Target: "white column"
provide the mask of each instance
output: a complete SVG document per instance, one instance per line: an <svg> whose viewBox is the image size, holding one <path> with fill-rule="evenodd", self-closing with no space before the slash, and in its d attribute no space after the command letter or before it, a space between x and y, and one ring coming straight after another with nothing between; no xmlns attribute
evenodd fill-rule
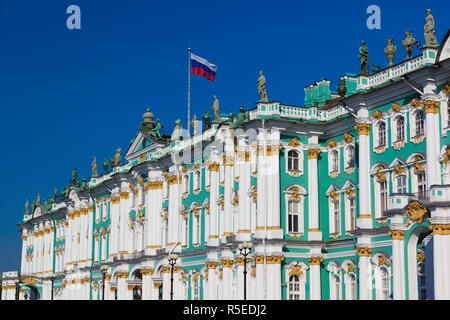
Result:
<svg viewBox="0 0 450 320"><path fill-rule="evenodd" d="M119 229L120 206L120 194L116 192L117 193L113 193L110 199L111 204L110 211L111 220L110 243L110 249L109 256L114 257L118 255L119 249L119 233L120 227Z"/></svg>
<svg viewBox="0 0 450 320"><path fill-rule="evenodd" d="M182 181L182 176L178 172L174 172L169 178L168 181L170 186L169 189L169 211L168 224L169 234L167 247L175 246L179 243L180 237L178 230L180 223L180 214L179 214L181 199L180 189ZM177 252L181 251L181 246L177 246L175 250Z"/></svg>
<svg viewBox="0 0 450 320"><path fill-rule="evenodd" d="M283 239L283 231L280 225L280 181L279 158L280 137L280 133L278 129L272 128L270 132L270 144L268 143L266 150L268 165L267 178L268 194L267 192L268 206L267 204L268 212L268 226L269 230L268 235L271 239Z"/></svg>
<svg viewBox="0 0 450 320"><path fill-rule="evenodd" d="M217 202L218 198L219 178L219 169L220 165L219 162L211 162L209 166L211 176L210 179L210 200L209 223L209 236L207 240L208 246L218 246L219 242L218 218L218 206Z"/></svg>
<svg viewBox="0 0 450 320"><path fill-rule="evenodd" d="M319 226L319 206L318 183L318 157L321 151L317 146L316 148L312 148L307 150L308 158L308 197L309 219L309 227L308 234L309 240L322 240L322 233ZM309 139L309 143L316 144L318 143L317 135Z"/></svg>
<svg viewBox="0 0 450 320"><path fill-rule="evenodd" d="M152 291L153 287L152 282L152 278L154 273L154 269L152 268L148 268L144 269L141 269L142 279L142 300L154 300L154 298L152 298Z"/></svg>
<svg viewBox="0 0 450 320"><path fill-rule="evenodd" d="M156 250L162 248L161 237L161 217L163 198L163 182L161 179L161 172L150 172L149 176L152 176L153 181L149 182L149 188L150 198L149 202L146 202L149 210L148 213L147 223L151 224L150 225L150 232L146 235L149 239L145 249L147 254L156 254Z"/></svg>
<svg viewBox="0 0 450 320"><path fill-rule="evenodd" d="M232 224L233 208L232 199L233 195L232 190L234 183L233 177L234 155L234 146L233 141L230 130L226 130L225 147L225 155L223 159L224 169L225 173L224 190L224 208L223 212L224 216L223 220L224 224L222 237L233 235Z"/></svg>
<svg viewBox="0 0 450 320"><path fill-rule="evenodd" d="M394 300L405 300L405 270L404 247L404 230L391 230L390 233L392 237L392 256L393 278L393 296Z"/></svg>
<svg viewBox="0 0 450 320"><path fill-rule="evenodd" d="M240 136L238 142L239 144L238 149L237 162L239 166L239 189L238 193L239 203L239 218L237 234L237 241L248 241L251 239L250 220L250 203L248 193L250 186L250 154L249 147L245 142L245 136Z"/></svg>
<svg viewBox="0 0 450 320"><path fill-rule="evenodd" d="M126 283L128 276L128 272L119 272L115 275L117 275L117 283L118 289L117 287L118 293L118 300L127 300L127 294L128 296L127 290L128 292L127 283Z"/></svg>
<svg viewBox="0 0 450 320"><path fill-rule="evenodd" d="M264 300L265 298L264 276L264 265L265 259L264 254L260 253L256 253L253 257L256 263L256 285L255 283L256 289L256 297L254 297L258 300Z"/></svg>
<svg viewBox="0 0 450 320"><path fill-rule="evenodd" d="M206 265L208 269L208 291L209 293L208 300L217 300L217 277L216 270L218 263L219 262L213 261L208 261L207 260Z"/></svg>
<svg viewBox="0 0 450 320"><path fill-rule="evenodd" d="M258 141L257 146L257 213L255 233L255 237L259 238L263 238L266 233L265 229L267 216L268 212L267 207L268 204L267 199L267 163L265 154L266 150L265 135L265 129L259 129L257 141Z"/></svg>
<svg viewBox="0 0 450 320"><path fill-rule="evenodd" d="M170 300L171 286L171 276L170 272L171 268L170 266L163 266L165 267L161 267L162 274L163 276L163 300Z"/></svg>
<svg viewBox="0 0 450 320"><path fill-rule="evenodd" d="M236 271L235 277L237 278L236 285L236 300L238 300L242 301L244 298L244 277L243 273L244 269L244 262L243 257L236 257L235 260L237 266Z"/></svg>
<svg viewBox="0 0 450 320"><path fill-rule="evenodd" d="M282 296L281 291L281 263L284 258L282 255L273 253L266 256L267 272L266 276L267 288L267 300L281 300Z"/></svg>
<svg viewBox="0 0 450 320"><path fill-rule="evenodd" d="M370 122L361 122L355 125L355 129L358 131L359 141L359 168L358 172L359 186L359 206L358 227L363 228L372 228L371 198L370 173ZM358 117L363 121L367 120L368 114L367 108L363 107L358 111Z"/></svg>
<svg viewBox="0 0 450 320"><path fill-rule="evenodd" d="M128 221L129 219L128 214L130 194L129 188L122 184L120 195L120 229L119 250L118 254L127 254L129 249L128 228ZM120 294L120 290L119 290L118 294Z"/></svg>
<svg viewBox="0 0 450 320"><path fill-rule="evenodd" d="M320 268L320 264L323 260L323 258L321 257L311 257L310 259L309 257L310 271L310 299L313 300L321 300L321 285Z"/></svg>
<svg viewBox="0 0 450 320"><path fill-rule="evenodd" d="M231 257L226 258L228 257L223 256L221 263L223 267L222 280L222 295L221 299L224 300L231 300L232 296L231 290L232 286L232 268L234 261L235 260Z"/></svg>
<svg viewBox="0 0 450 320"><path fill-rule="evenodd" d="M355 250L359 256L359 261L358 265L359 271L359 300L370 300L372 295L371 294L371 286L372 288L371 281L372 277L371 276L371 267L370 260L372 249L367 247L360 247Z"/></svg>
<svg viewBox="0 0 450 320"><path fill-rule="evenodd" d="M425 100L424 103L424 107L426 114L426 148L427 190L430 190L431 185L441 184L441 167L439 162L440 146L440 133L439 110L439 106L440 102L436 100ZM423 96L428 98L428 95Z"/></svg>

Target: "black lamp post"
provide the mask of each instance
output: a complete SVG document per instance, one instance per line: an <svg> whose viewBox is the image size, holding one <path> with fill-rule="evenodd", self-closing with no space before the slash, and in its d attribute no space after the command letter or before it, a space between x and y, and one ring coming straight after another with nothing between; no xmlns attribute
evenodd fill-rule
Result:
<svg viewBox="0 0 450 320"><path fill-rule="evenodd" d="M243 242L238 245L238 248L240 252L240 254L244 256L244 272L243 270L244 276L244 300L246 300L246 290L247 292L246 281L247 270L246 266L247 262L247 257L250 253L253 246L253 243L251 242Z"/></svg>
<svg viewBox="0 0 450 320"><path fill-rule="evenodd" d="M54 300L54 282L56 278L57 275L54 273L52 273L50 280L51 278L51 300Z"/></svg>
<svg viewBox="0 0 450 320"><path fill-rule="evenodd" d="M105 281L106 275L108 268L108 266L104 265L103 264L101 268L100 268L102 272L103 281L102 284L102 300L104 300L105 296Z"/></svg>
<svg viewBox="0 0 450 320"><path fill-rule="evenodd" d="M170 295L172 301L173 299L173 273L174 265L175 265L178 258L178 255L176 254L170 254L167 258L171 267L171 288Z"/></svg>

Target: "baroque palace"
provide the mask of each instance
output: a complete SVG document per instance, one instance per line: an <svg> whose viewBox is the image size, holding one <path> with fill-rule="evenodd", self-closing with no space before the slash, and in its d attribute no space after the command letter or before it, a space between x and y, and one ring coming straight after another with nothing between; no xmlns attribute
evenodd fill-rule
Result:
<svg viewBox="0 0 450 320"><path fill-rule="evenodd" d="M121 161L120 148L112 159L103 163L104 174L98 175L96 159L92 164L92 178L80 182L75 168L67 188L43 201L39 197L25 211L23 221L19 223L23 240L20 272L4 272L2 278L2 299L168 300L173 299L205 300L280 299L329 300L450 299L450 30L439 45L434 34L434 20L427 10L425 41L418 56L410 56L416 43L409 31L403 43L407 57L397 64L392 64L397 48L389 38L385 52L390 65L369 72L368 49L363 41L360 50L361 73L342 75L336 92L330 89L330 80L324 79L305 87L305 106L286 105L276 101L269 102L262 71L258 80L260 100L254 109L244 111L243 106L237 115L220 113L218 98L214 102L213 122L208 110L200 121L194 116L191 133L183 133L179 119L171 136L162 134L159 122L149 110L144 114L142 126L125 155L126 162Z"/></svg>

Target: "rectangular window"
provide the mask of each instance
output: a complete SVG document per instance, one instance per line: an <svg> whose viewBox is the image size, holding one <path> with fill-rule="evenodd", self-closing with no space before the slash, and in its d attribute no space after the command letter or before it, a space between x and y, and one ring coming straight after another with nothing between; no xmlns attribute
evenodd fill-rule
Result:
<svg viewBox="0 0 450 320"><path fill-rule="evenodd" d="M356 219L356 202L355 198L349 198L349 203L350 217L349 215L350 221L350 230L354 230L355 229Z"/></svg>
<svg viewBox="0 0 450 320"><path fill-rule="evenodd" d="M340 234L340 223L339 206L339 201L333 201L333 211L335 227L335 230L334 230L336 234Z"/></svg>
<svg viewBox="0 0 450 320"><path fill-rule="evenodd" d="M288 232L296 233L299 232L299 201L289 201L288 204Z"/></svg>
<svg viewBox="0 0 450 320"><path fill-rule="evenodd" d="M381 181L380 184L380 207L381 215L382 215L384 211L388 209L388 194L387 185L387 181Z"/></svg>
<svg viewBox="0 0 450 320"><path fill-rule="evenodd" d="M417 174L418 190L418 197L422 199L425 198L426 194L426 187L425 174L424 172L420 172Z"/></svg>
<svg viewBox="0 0 450 320"><path fill-rule="evenodd" d="M401 175L396 178L397 184L397 193L407 193L406 182L406 177L405 175Z"/></svg>

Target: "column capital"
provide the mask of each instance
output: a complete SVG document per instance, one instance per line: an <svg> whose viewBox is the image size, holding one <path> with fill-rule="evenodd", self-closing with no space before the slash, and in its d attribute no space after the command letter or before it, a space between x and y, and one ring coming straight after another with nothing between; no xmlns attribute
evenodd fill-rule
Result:
<svg viewBox="0 0 450 320"><path fill-rule="evenodd" d="M322 151L318 148L311 148L313 149L308 149L307 151L308 155L308 159L318 159L318 157L321 152Z"/></svg>
<svg viewBox="0 0 450 320"><path fill-rule="evenodd" d="M370 128L371 124L369 123L357 123L354 127L355 130L357 130L359 135L369 135L370 133Z"/></svg>
<svg viewBox="0 0 450 320"><path fill-rule="evenodd" d="M152 268L148 268L146 269L141 269L140 271L142 275L147 276L153 276L154 272L154 269Z"/></svg>
<svg viewBox="0 0 450 320"><path fill-rule="evenodd" d="M222 259L224 260L220 260L220 262L224 268L231 268L234 262L234 260L232 259Z"/></svg>
<svg viewBox="0 0 450 320"><path fill-rule="evenodd" d="M394 240L404 240L404 230L391 230L390 229L389 234L392 238Z"/></svg>
<svg viewBox="0 0 450 320"><path fill-rule="evenodd" d="M218 265L218 262L214 261L207 261L206 260L205 265L208 269L216 269Z"/></svg>
<svg viewBox="0 0 450 320"><path fill-rule="evenodd" d="M164 273L170 273L170 266L162 266L161 268L161 272Z"/></svg>
<svg viewBox="0 0 450 320"><path fill-rule="evenodd" d="M359 247L355 249L355 252L361 257L370 257L372 252L372 248L364 247Z"/></svg>
<svg viewBox="0 0 450 320"><path fill-rule="evenodd" d="M269 264L279 264L284 260L284 256L280 254L278 255L274 255L266 256L266 263Z"/></svg>
<svg viewBox="0 0 450 320"><path fill-rule="evenodd" d="M208 164L208 167L211 172L218 172L220 167L220 164L217 162L212 162Z"/></svg>
<svg viewBox="0 0 450 320"><path fill-rule="evenodd" d="M308 258L309 264L312 265L320 265L320 263L324 261L323 257L318 256L316 257L312 257Z"/></svg>
<svg viewBox="0 0 450 320"><path fill-rule="evenodd" d="M431 230L432 228L434 234L439 235L450 235L450 224L432 224L431 226Z"/></svg>
<svg viewBox="0 0 450 320"><path fill-rule="evenodd" d="M129 199L129 192L125 191L121 191L120 193L119 191L119 195L121 199Z"/></svg>
<svg viewBox="0 0 450 320"><path fill-rule="evenodd" d="M439 112L439 105L440 105L439 101L431 100L426 100L422 102L425 112L425 113L429 113L438 114Z"/></svg>
<svg viewBox="0 0 450 320"><path fill-rule="evenodd" d="M244 257L236 257L235 260L236 264L239 266L244 266ZM246 258L246 264L248 265L250 262L250 258Z"/></svg>

